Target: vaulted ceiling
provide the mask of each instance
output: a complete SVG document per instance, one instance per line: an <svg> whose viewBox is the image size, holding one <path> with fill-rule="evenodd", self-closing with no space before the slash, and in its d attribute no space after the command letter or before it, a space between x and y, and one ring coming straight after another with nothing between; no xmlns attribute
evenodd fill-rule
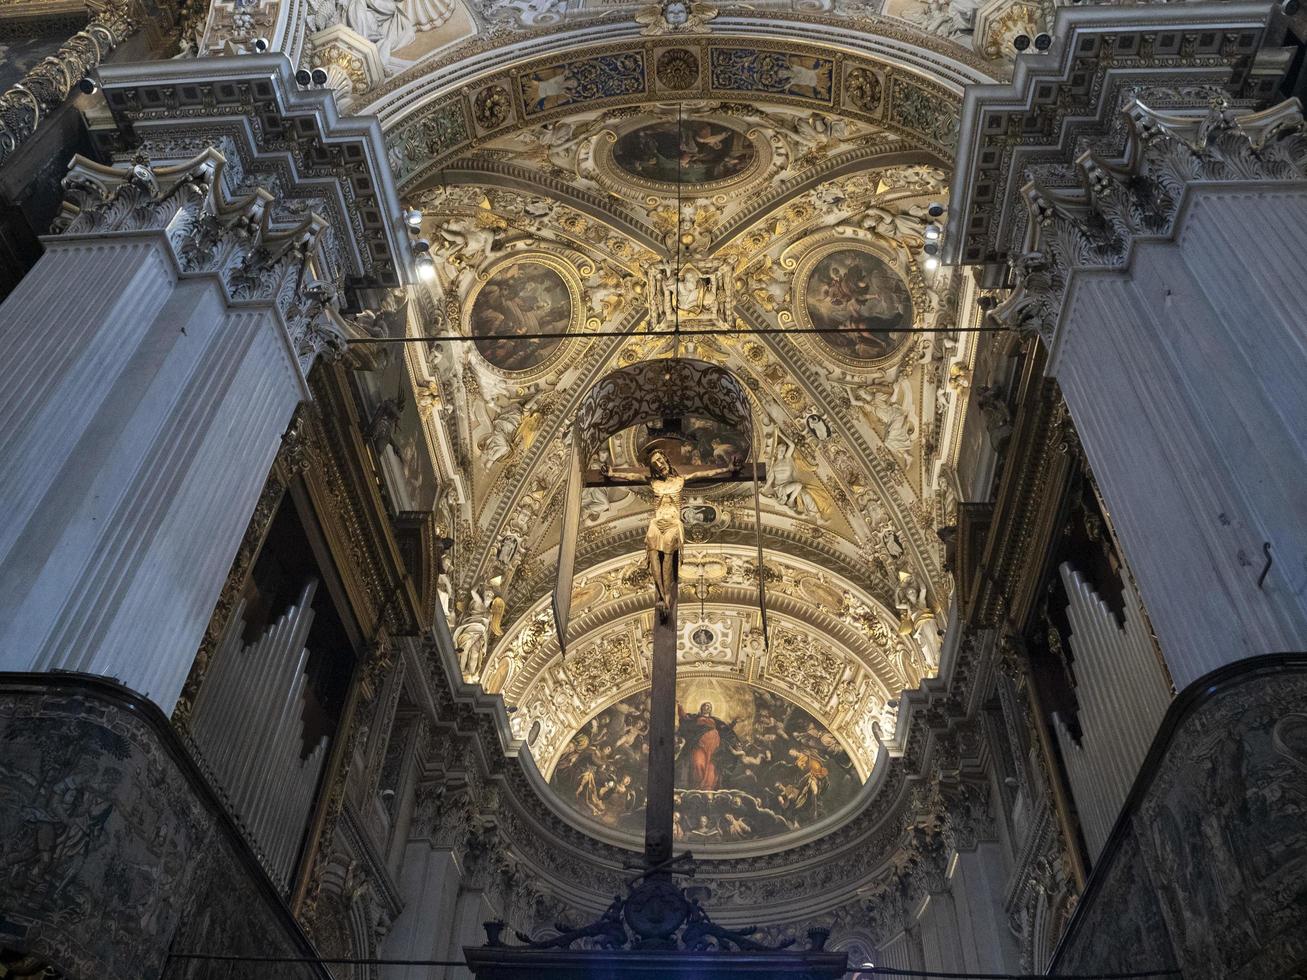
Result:
<svg viewBox="0 0 1307 980"><path fill-rule="evenodd" d="M874 44L899 43L893 58L788 39L731 37L708 5L568 11L541 0L483 8L495 54L472 69L467 44L437 51L372 92L407 206L419 210L437 272L408 320L411 333L478 336L477 344L434 345L410 360L440 485L441 526L454 541L445 590L466 679L503 694L541 770L548 775L573 735L602 710L647 687L651 596L643 543L652 497L639 487L585 491L568 653L559 652L548 607L557 558L570 425L580 399L605 372L637 361L680 355L721 364L741 379L753 397L754 455L769 467L758 528L748 487L686 491L680 652L682 676L739 680L782 694L831 730L864 778L875 764L878 740L892 735L897 695L934 673L952 588L939 531L955 523L963 407L977 336L950 329L975 320L969 282L928 260L927 238L948 232L947 191L961 80L983 76L984 56L945 14L958 4L880 12L930 20L933 39L842 5L813 17L862 16ZM766 331L856 324L924 327L923 332L822 335ZM756 585L761 533L772 642L763 649ZM728 451L735 433L703 428L696 443L703 459ZM578 23L589 16L621 26L580 48ZM615 466L635 463L635 438L612 439L605 452ZM504 342L494 334L575 331L568 339ZM665 332L678 320L682 328L722 330L675 340ZM542 40L506 56L520 32Z"/></svg>

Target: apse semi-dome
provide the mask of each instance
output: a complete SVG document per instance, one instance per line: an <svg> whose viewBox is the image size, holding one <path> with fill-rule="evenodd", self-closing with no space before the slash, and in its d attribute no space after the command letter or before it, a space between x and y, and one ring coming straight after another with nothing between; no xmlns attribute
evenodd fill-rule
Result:
<svg viewBox="0 0 1307 980"><path fill-rule="evenodd" d="M809 712L783 695L739 680L711 677L687 677L678 684L674 837L691 849L756 841L801 831L840 810L854 799L864 782L852 758L836 736ZM618 700L591 718L570 738L549 772L549 785L561 802L583 818L637 838L643 833L647 771L650 694L647 689Z"/></svg>

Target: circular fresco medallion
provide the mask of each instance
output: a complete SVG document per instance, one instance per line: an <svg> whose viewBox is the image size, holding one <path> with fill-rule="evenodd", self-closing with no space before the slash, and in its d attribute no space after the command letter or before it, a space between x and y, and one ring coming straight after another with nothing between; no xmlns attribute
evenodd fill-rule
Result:
<svg viewBox="0 0 1307 980"><path fill-rule="evenodd" d="M811 261L802 283L799 307L808 326L821 329L838 329L845 332L816 334L816 338L823 346L843 359L858 361L879 360L897 351L908 338L905 330L912 327L914 313L912 299L906 282L882 257L867 248L841 243L833 247L821 250Z"/></svg>
<svg viewBox="0 0 1307 980"><path fill-rule="evenodd" d="M740 131L715 120L658 121L637 127L619 136L612 149L612 159L619 169L638 180L657 184L712 185L730 182L749 172L758 161L758 150L753 141Z"/></svg>
<svg viewBox="0 0 1307 980"><path fill-rule="evenodd" d="M497 267L477 292L471 304L468 326L478 351L489 363L504 371L521 372L538 368L552 358L562 343L562 338L538 339L517 339L531 334L567 331L572 324L574 305L572 292L562 274L550 265L530 259Z"/></svg>

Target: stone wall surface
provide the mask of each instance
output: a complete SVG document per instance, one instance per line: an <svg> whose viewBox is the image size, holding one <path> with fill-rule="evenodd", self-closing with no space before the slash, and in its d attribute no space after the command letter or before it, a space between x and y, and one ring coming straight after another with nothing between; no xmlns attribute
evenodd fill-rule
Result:
<svg viewBox="0 0 1307 980"><path fill-rule="evenodd" d="M1255 657L1218 670L1194 683L1173 705L1061 945L1053 973L1063 974L1180 968L1185 977L1256 978L1296 976L1307 968L1307 654Z"/></svg>
<svg viewBox="0 0 1307 980"><path fill-rule="evenodd" d="M267 976L267 964L167 960L168 952L274 956L311 956L313 951L184 753L162 713L124 687L88 676L0 674L0 948L38 956L69 980L128 980ZM282 963L276 976L299 980L321 975L317 969Z"/></svg>

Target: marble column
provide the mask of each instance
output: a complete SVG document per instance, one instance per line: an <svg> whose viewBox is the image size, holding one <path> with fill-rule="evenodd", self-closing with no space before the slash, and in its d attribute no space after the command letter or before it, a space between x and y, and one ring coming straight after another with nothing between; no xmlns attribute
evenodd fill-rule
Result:
<svg viewBox="0 0 1307 980"><path fill-rule="evenodd" d="M340 120L325 94L298 92L285 59L250 57L104 68L101 81L129 149L113 167L77 157L65 181L68 197L61 233L45 237L46 253L0 309L0 496L7 510L0 531L0 670L77 670L114 678L172 710L291 414L308 392L306 377L317 357L343 350L342 320L331 305L345 277L398 285L399 212L376 121ZM269 134L277 121L316 142L325 158L319 174L310 161L288 167L283 136ZM200 112L180 102L212 92ZM263 115L260 132L247 123L255 110Z"/></svg>
<svg viewBox="0 0 1307 980"><path fill-rule="evenodd" d="M1171 240L1136 242L1127 268L1077 274L1068 291L1050 365L1060 383L1178 688L1223 664L1264 653L1300 649L1307 638L1307 361L1307 332L1297 288L1307 244L1307 180L1277 184L1243 181L1188 189Z"/></svg>
<svg viewBox="0 0 1307 980"><path fill-rule="evenodd" d="M415 840L408 843L398 883L405 905L381 944L380 954L388 959L427 960L461 959L462 952L456 936L461 872L451 848L433 846L429 840ZM444 967L402 966L385 966L380 969L383 980L427 980L447 975Z"/></svg>
<svg viewBox="0 0 1307 980"><path fill-rule="evenodd" d="M992 319L1041 338L1049 348L1048 370L1058 381L1177 689L1225 663L1269 652L1300 649L1307 638L1307 493L1307 328L1301 315L1301 256L1307 248L1307 142L1297 99L1267 108L1288 61L1266 7L1197 4L1119 11L1060 10L1052 34L1059 40L1050 58L1020 64L1011 85L976 88L967 94L956 176L951 257L979 267L987 283L1011 288ZM1192 57L1177 61L1170 46L1183 45Z"/></svg>

